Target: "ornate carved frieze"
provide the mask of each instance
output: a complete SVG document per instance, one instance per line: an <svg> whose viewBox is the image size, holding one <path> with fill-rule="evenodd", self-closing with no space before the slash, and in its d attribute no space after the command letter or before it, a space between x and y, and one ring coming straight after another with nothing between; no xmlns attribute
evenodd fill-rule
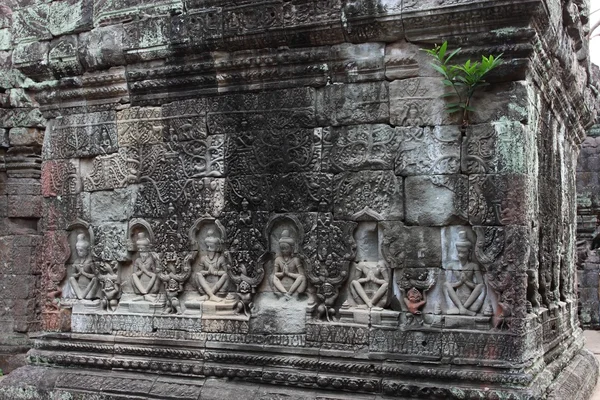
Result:
<svg viewBox="0 0 600 400"><path fill-rule="evenodd" d="M162 119L161 107L133 107L125 110L117 112L117 122L118 142L119 146L127 147L128 146L138 146L149 145L162 142L164 125Z"/></svg>
<svg viewBox="0 0 600 400"><path fill-rule="evenodd" d="M239 175L262 174L308 171L316 171L320 170L321 148L321 131L317 129L305 128L296 128L292 129L280 127L275 124L264 127L260 130L241 131L228 135L226 148L227 158L227 173L231 176Z"/></svg>
<svg viewBox="0 0 600 400"><path fill-rule="evenodd" d="M456 174L460 172L461 152L460 148L461 136L459 126L448 126L422 127L397 127L397 140L399 144L395 167L397 174L404 176L434 174Z"/></svg>
<svg viewBox="0 0 600 400"><path fill-rule="evenodd" d="M401 138L398 131L389 125L381 124L373 124L323 128L322 134L323 138L323 146L322 167L325 172L337 172L369 169L376 170L388 170L393 168L394 160Z"/></svg>
<svg viewBox="0 0 600 400"><path fill-rule="evenodd" d="M114 111L107 111L84 114L73 114L58 118L49 121L47 129L49 135L46 139L43 155L45 159L65 159L79 157L86 157L109 154L117 151L117 132L116 115Z"/></svg>
<svg viewBox="0 0 600 400"><path fill-rule="evenodd" d="M395 176L392 171L361 171L354 173L346 172L336 175L334 179L334 214L337 219L352 219L363 210L367 208L379 215L381 220L400 220L404 219L403 195L402 178Z"/></svg>

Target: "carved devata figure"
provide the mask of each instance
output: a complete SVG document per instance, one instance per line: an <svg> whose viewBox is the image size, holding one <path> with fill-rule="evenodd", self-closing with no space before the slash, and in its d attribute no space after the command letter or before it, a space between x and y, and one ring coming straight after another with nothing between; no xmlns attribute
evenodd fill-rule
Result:
<svg viewBox="0 0 600 400"><path fill-rule="evenodd" d="M220 237L217 237L214 230L209 229L204 241L207 250L201 251L199 263L199 271L194 274L194 282L198 292L202 295L201 300L209 300L219 302L224 300L216 295L223 289L227 289L228 279L226 261L222 251L222 241Z"/></svg>
<svg viewBox="0 0 600 400"><path fill-rule="evenodd" d="M78 300L88 300L97 298L97 293L96 293L98 281L97 277L95 275L90 249L90 242L84 233L79 233L76 238L74 259L72 265L73 273L69 279L70 286Z"/></svg>
<svg viewBox="0 0 600 400"><path fill-rule="evenodd" d="M275 253L272 268L271 285L275 293L282 294L288 299L295 295L303 294L307 288L307 279L305 273L306 258L301 251L301 245L303 241L304 232L301 224L294 216L285 216L272 217L268 223L266 228L267 238L270 248L271 254Z"/></svg>
<svg viewBox="0 0 600 400"><path fill-rule="evenodd" d="M380 244L382 242L380 228L377 221L380 217L371 211L367 210L354 217L360 221L355 232L355 238L357 245L356 257L351 274L349 290L350 296L347 301L347 306L362 308L384 308L389 304L390 298L389 282L390 278L390 267L382 252Z"/></svg>
<svg viewBox="0 0 600 400"><path fill-rule="evenodd" d="M451 315L461 315L474 316L479 313L483 305L486 294L486 287L483 278L483 274L480 265L472 258L474 244L469 238L466 230L460 230L456 239L455 246L457 254L457 260L450 261L446 275L446 281L443 286L443 291L446 298L447 305L446 314Z"/></svg>
<svg viewBox="0 0 600 400"><path fill-rule="evenodd" d="M304 293L307 287L307 282L304 273L303 260L297 255L296 244L294 238L290 236L289 230L283 230L279 240L279 253L274 263L274 270L273 283L276 289L287 296ZM286 277L294 282L287 288L283 282Z"/></svg>
<svg viewBox="0 0 600 400"><path fill-rule="evenodd" d="M218 220L211 218L200 218L195 222L190 231L190 237L192 241L192 245L200 250L193 255L188 256L188 262L192 262L192 274L191 281L193 286L200 296L198 300L221 303L227 300L232 300L232 296L228 296L229 284L229 277L227 273L228 265L228 259L224 251L224 243L226 239L225 229Z"/></svg>
<svg viewBox="0 0 600 400"><path fill-rule="evenodd" d="M134 252L133 261L129 273L129 277L127 281L128 293L127 301L139 302L141 300L153 303L158 302L162 284L159 275L162 269L159 255L151 250L154 235L150 226L146 221L139 219L133 219L129 225L129 251Z"/></svg>
<svg viewBox="0 0 600 400"><path fill-rule="evenodd" d="M94 300L99 298L99 291L100 287L92 258L91 248L93 240L93 233L88 223L82 220L78 220L67 227L70 232L69 239L71 246L71 251L70 264L68 269L66 286L63 291L63 297L66 298L76 299L80 301L87 300Z"/></svg>

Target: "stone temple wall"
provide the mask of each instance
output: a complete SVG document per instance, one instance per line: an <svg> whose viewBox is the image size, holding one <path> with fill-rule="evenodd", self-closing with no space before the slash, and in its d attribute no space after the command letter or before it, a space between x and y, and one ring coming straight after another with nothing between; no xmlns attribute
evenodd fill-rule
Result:
<svg viewBox="0 0 600 400"><path fill-rule="evenodd" d="M599 155L600 134L599 125L595 124L589 132L584 142L582 143L577 165L577 241L578 263L577 278L579 301L579 316L582 326L589 329L600 329L600 303L599 290L600 260L597 256L596 250L599 246L598 239L598 215L600 215L600 205L598 199L598 195L600 187L599 176L600 172Z"/></svg>
<svg viewBox="0 0 600 400"><path fill-rule="evenodd" d="M585 1L397 0L192 0L10 1L0 6L0 60L3 70L0 118L3 140L5 217L0 250L0 297L4 303L2 352L14 354L31 345L27 366L15 370L0 385L0 399L102 396L106 398L317 398L373 398L377 395L418 398L586 399L597 380L595 359L585 351L577 317L575 175L579 147L595 117L596 91L591 79L586 38L588 5ZM465 129L457 116L444 113L444 84L421 49L446 40L462 50L460 60L502 53L504 61L474 98L470 123Z"/></svg>

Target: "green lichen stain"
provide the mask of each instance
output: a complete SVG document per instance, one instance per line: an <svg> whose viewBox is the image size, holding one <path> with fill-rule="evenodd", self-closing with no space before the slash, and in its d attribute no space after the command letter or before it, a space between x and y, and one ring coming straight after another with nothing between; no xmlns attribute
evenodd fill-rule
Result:
<svg viewBox="0 0 600 400"><path fill-rule="evenodd" d="M509 103L508 106L509 110L513 111L523 118L527 117L528 113L527 109L517 104L511 103Z"/></svg>
<svg viewBox="0 0 600 400"><path fill-rule="evenodd" d="M520 127L520 123L516 121L511 120L506 117L501 117L499 120L492 123L496 132L496 152L498 159L501 164L501 168L502 172L519 173L525 173L525 145L523 141L523 133Z"/></svg>
<svg viewBox="0 0 600 400"><path fill-rule="evenodd" d="M7 50L11 49L11 35L10 31L7 27L6 29L0 29L0 50Z"/></svg>
<svg viewBox="0 0 600 400"><path fill-rule="evenodd" d="M508 27L506 28L502 28L494 30L491 31L491 33L496 35L499 37L509 37L513 35L517 32L518 32L518 29L513 27Z"/></svg>
<svg viewBox="0 0 600 400"><path fill-rule="evenodd" d="M592 202L591 197L578 192L577 197L577 203L578 207L587 208L592 206Z"/></svg>

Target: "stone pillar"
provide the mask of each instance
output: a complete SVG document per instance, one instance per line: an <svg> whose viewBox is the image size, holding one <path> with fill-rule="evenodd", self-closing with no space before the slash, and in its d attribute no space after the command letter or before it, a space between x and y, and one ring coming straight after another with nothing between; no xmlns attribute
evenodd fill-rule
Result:
<svg viewBox="0 0 600 400"><path fill-rule="evenodd" d="M11 37L12 63L28 79L25 94L36 101L47 122L42 152L41 185L43 204L40 251L40 331L29 354L30 365L16 370L0 384L0 398L24 388L40 397L103 395L111 397L177 398L358 398L380 396L455 399L588 398L598 378L595 358L585 350L577 317L575 175L579 147L595 116L596 94L587 56L587 4L580 1L543 1L331 0L207 1L150 0L137 2L72 2L8 7L13 25L2 29ZM462 47L456 63L502 53L503 63L474 95L469 120L446 112L445 85L423 50L447 40L451 49Z"/></svg>
<svg viewBox="0 0 600 400"><path fill-rule="evenodd" d="M0 67L3 71L0 80L0 182L0 367L6 373L25 363L25 353L30 346L28 333L40 331L39 316L39 304L41 296L39 289L40 272L38 268L40 241L40 223L43 211L42 206L40 178L41 156L40 156L45 124L37 105L25 91L26 79L12 64L12 50L4 45L0 50ZM7 21L0 19L0 26ZM6 34L7 27L1 30Z"/></svg>

